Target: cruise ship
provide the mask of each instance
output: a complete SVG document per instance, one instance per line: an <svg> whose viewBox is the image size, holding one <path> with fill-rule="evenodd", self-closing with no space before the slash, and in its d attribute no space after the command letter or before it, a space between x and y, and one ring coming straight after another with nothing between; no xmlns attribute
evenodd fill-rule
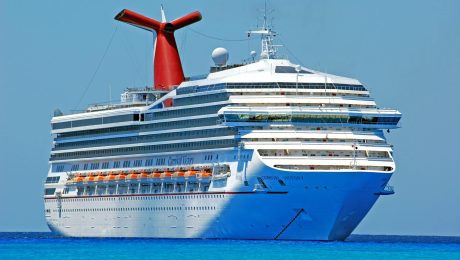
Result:
<svg viewBox="0 0 460 260"><path fill-rule="evenodd" d="M174 38L174 31L202 19L198 11L167 23L163 10L161 22L126 9L117 14L114 19L156 33L156 46L154 56L154 87L138 89L129 88L121 95L121 103L91 105L84 112L65 114L57 110L51 121L53 142L49 163L50 167L44 186L45 217L50 230L65 236L78 237L140 237L163 238L325 240L344 240L350 235L380 196L394 194L393 188L387 184L395 170L392 145L387 142L384 132L397 128L402 114L396 110L379 108L366 87L359 80L324 73L301 66L279 56L274 41L276 34L267 23L247 35L261 39L260 55L251 51L252 59L242 64L227 64L228 52L220 47L211 54L215 64L205 76L185 77Z"/></svg>

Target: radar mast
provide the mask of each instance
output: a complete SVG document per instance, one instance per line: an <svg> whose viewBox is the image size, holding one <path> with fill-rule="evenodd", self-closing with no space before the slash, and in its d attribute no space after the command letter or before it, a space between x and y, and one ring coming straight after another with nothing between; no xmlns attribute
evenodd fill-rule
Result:
<svg viewBox="0 0 460 260"><path fill-rule="evenodd" d="M263 19L263 25L261 28L254 30L250 30L247 32L249 37L253 34L257 34L261 36L261 51L260 58L263 59L276 59L277 57L277 47L279 47L282 45L277 45L273 44L274 38L277 34L276 32L272 30L271 26L268 22L267 8L267 4L265 3Z"/></svg>

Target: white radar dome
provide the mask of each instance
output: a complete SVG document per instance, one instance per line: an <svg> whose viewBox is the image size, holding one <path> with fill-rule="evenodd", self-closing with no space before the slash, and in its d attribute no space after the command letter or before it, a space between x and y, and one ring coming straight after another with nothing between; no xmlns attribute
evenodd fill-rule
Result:
<svg viewBox="0 0 460 260"><path fill-rule="evenodd" d="M226 65L229 55L228 51L225 48L219 47L215 49L214 49L212 53L212 58L215 64L215 65L220 67Z"/></svg>

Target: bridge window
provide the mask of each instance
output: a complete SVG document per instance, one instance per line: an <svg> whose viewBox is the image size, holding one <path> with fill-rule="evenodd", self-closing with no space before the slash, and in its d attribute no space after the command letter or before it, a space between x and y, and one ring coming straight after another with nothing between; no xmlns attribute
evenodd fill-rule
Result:
<svg viewBox="0 0 460 260"><path fill-rule="evenodd" d="M60 176L55 176L51 177L47 177L45 183L58 183L60 179Z"/></svg>
<svg viewBox="0 0 460 260"><path fill-rule="evenodd" d="M54 195L56 188L46 188L44 194L47 195Z"/></svg>

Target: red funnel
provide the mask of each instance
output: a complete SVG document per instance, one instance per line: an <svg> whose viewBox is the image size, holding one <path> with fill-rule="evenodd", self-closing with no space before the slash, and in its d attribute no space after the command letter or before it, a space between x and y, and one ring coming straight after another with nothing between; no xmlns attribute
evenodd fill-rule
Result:
<svg viewBox="0 0 460 260"><path fill-rule="evenodd" d="M202 17L200 12L196 11L170 22L160 22L126 9L125 9L115 16L115 19L151 31L157 31L156 47L154 51L154 89L161 90L168 90L184 81L184 76L178 51L174 35L174 31L188 25L201 20Z"/></svg>

